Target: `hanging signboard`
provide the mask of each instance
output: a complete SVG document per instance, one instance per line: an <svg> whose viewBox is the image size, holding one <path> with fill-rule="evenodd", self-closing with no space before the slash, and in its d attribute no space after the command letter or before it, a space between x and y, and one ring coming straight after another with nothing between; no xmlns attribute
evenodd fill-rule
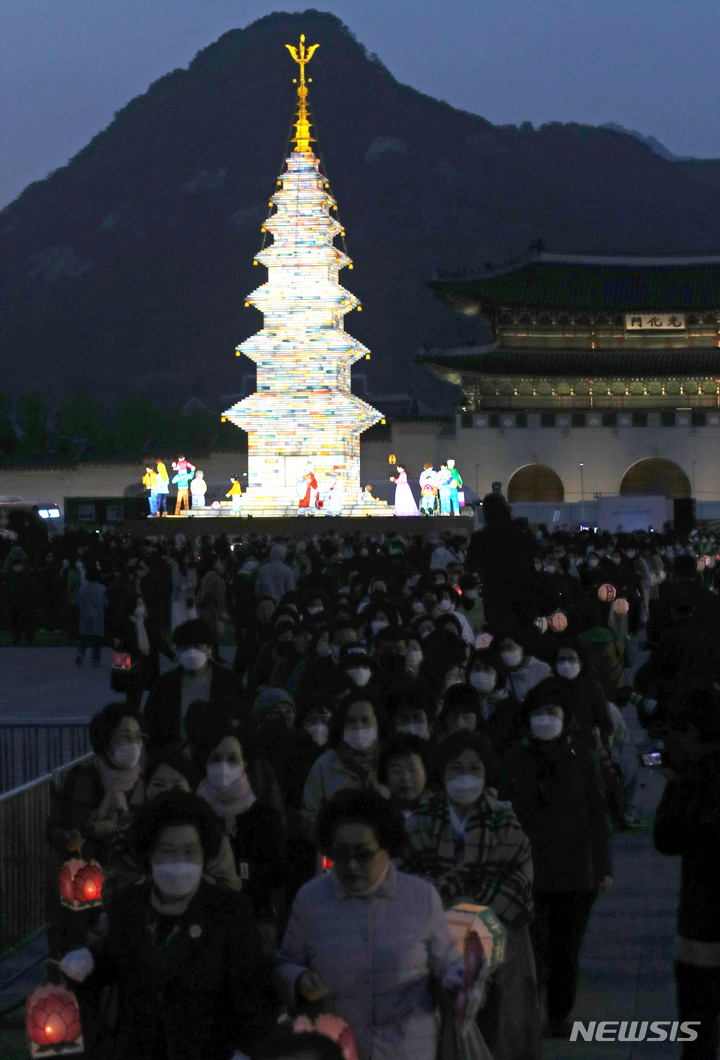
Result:
<svg viewBox="0 0 720 1060"><path fill-rule="evenodd" d="M647 331L660 330L668 330L673 331L684 330L686 326L684 313L625 313L625 327L627 331L643 330Z"/></svg>

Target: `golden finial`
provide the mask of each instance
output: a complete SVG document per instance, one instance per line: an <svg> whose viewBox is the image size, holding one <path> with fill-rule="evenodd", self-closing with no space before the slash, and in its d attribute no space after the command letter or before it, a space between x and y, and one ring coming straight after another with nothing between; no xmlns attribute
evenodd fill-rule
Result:
<svg viewBox="0 0 720 1060"><path fill-rule="evenodd" d="M298 118L296 124L296 135L294 139L296 152L311 153L310 143L315 141L310 135L310 123L308 117L307 99L308 91L305 79L305 66L310 60L316 50L320 45L316 44L306 49L304 42L306 37L302 33L298 49L291 45L286 45L296 63L300 66L300 78L298 88Z"/></svg>

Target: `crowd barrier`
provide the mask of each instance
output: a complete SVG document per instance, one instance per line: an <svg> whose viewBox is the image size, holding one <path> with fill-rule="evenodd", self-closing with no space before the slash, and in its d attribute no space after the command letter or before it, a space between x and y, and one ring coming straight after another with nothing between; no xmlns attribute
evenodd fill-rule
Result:
<svg viewBox="0 0 720 1060"><path fill-rule="evenodd" d="M52 772L0 795L0 962L16 951L44 928L47 886L54 881L56 886L62 861L45 840L45 829L50 809L53 787L57 778L79 763L91 760L92 752L69 762Z"/></svg>
<svg viewBox="0 0 720 1060"><path fill-rule="evenodd" d="M14 790L36 778L44 776L90 751L88 720L65 718L30 722L6 716L0 719L0 794Z"/></svg>

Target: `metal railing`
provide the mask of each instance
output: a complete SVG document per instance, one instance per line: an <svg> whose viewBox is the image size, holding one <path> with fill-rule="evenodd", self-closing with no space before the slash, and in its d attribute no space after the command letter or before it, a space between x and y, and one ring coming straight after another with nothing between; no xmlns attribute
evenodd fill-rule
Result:
<svg viewBox="0 0 720 1060"><path fill-rule="evenodd" d="M54 781L73 767L92 758L92 754L86 754L29 783L0 795L0 962L19 949L45 926L47 887L54 879L56 887L62 860L50 847L45 838L45 829L50 810Z"/></svg>
<svg viewBox="0 0 720 1060"><path fill-rule="evenodd" d="M89 723L86 719L72 718L46 719L39 721L27 721L20 717L3 716L0 720L0 794L14 790L36 778L44 776L90 751L89 734Z"/></svg>

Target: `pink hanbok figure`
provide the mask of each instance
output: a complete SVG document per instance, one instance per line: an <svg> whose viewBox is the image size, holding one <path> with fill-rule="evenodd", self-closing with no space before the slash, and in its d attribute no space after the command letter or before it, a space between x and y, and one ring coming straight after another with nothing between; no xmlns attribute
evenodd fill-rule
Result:
<svg viewBox="0 0 720 1060"><path fill-rule="evenodd" d="M396 478L391 478L391 481L396 484L394 511L395 516L419 516L419 511L413 495L412 490L408 483L408 477L404 468L397 464L397 470L398 474Z"/></svg>

